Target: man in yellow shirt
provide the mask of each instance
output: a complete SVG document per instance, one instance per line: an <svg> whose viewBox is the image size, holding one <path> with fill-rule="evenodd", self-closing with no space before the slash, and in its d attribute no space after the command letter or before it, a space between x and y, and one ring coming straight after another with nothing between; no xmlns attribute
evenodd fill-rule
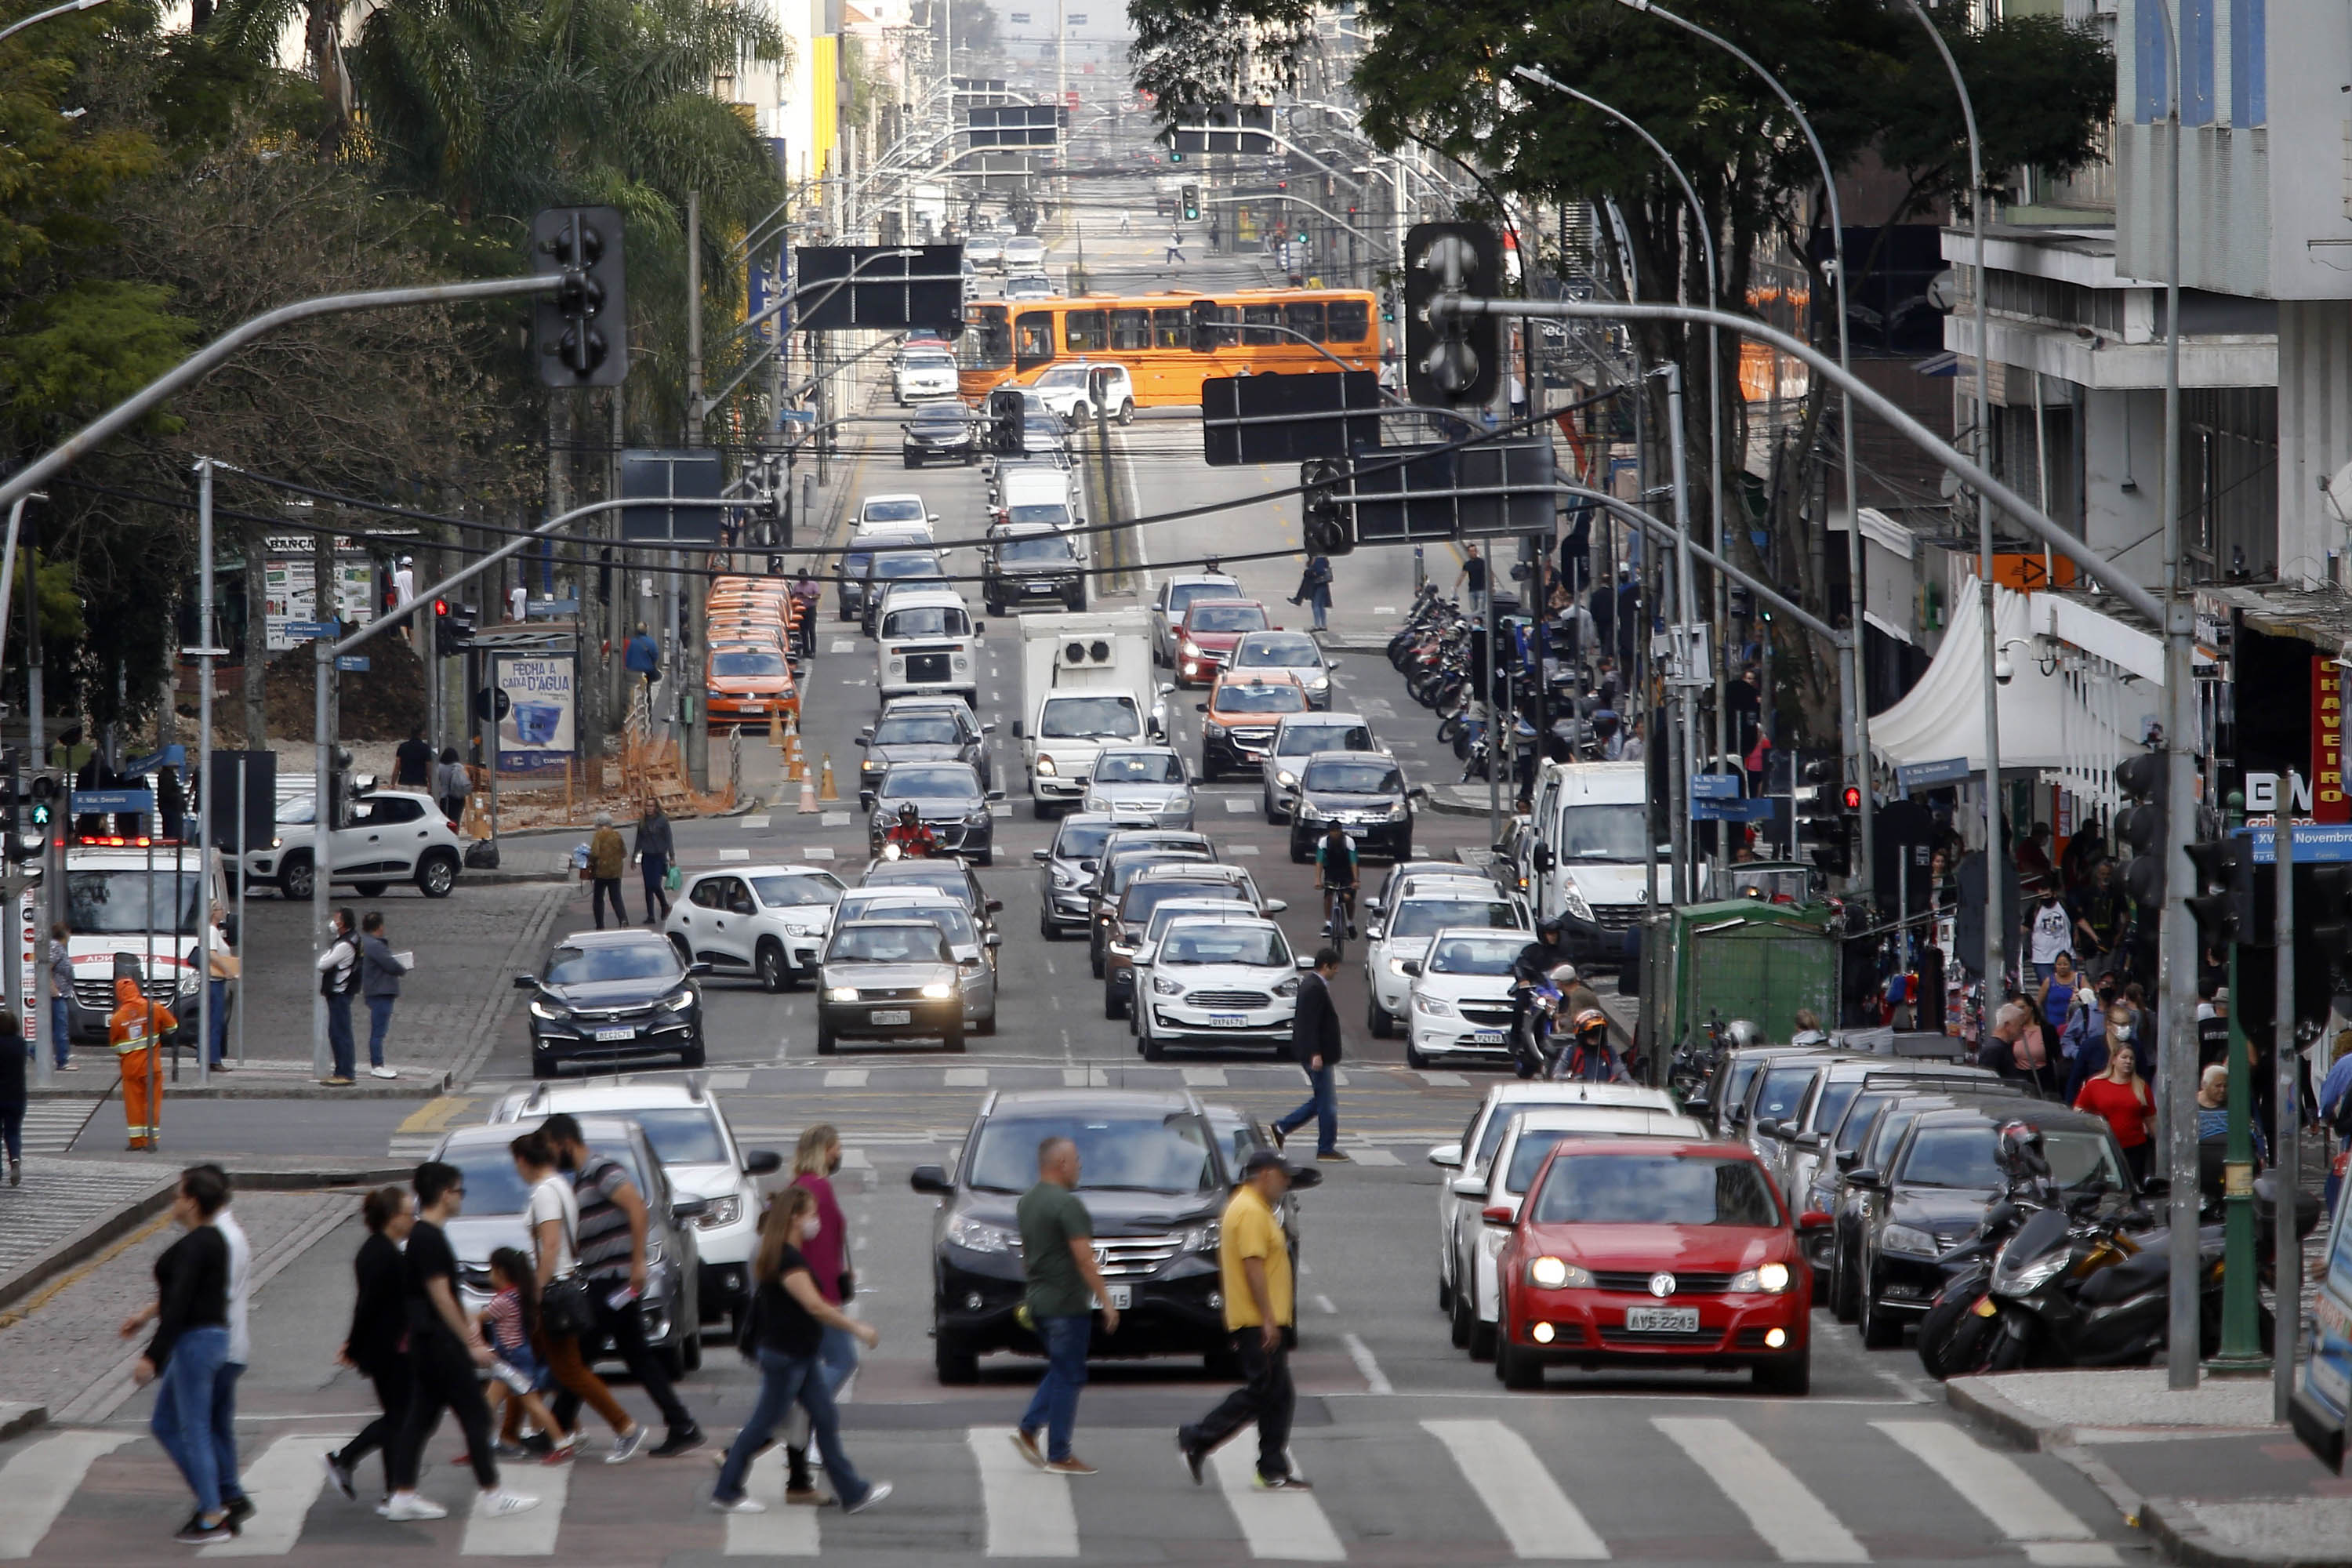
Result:
<svg viewBox="0 0 2352 1568"><path fill-rule="evenodd" d="M1256 1484L1263 1490L1306 1490L1310 1483L1290 1474L1286 1448L1295 1406L1295 1392L1287 1364L1287 1337L1295 1320L1292 1261L1277 1207L1297 1173L1274 1150L1258 1150L1244 1164L1243 1180L1222 1215L1219 1253L1224 1319L1246 1381L1199 1423L1179 1427L1178 1443L1195 1484L1202 1484L1207 1455L1241 1428L1255 1422L1260 1434Z"/></svg>

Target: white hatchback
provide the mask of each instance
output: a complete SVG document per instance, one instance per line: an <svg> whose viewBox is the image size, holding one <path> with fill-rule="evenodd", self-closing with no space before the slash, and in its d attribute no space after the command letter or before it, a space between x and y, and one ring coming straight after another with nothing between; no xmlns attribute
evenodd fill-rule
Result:
<svg viewBox="0 0 2352 1568"><path fill-rule="evenodd" d="M1201 918L1173 921L1137 971L1133 1002L1140 1052L1147 1060L1162 1060L1169 1045L1253 1044L1286 1051L1290 1043L1301 969L1312 960L1294 955L1281 929L1273 921L1240 921Z"/></svg>
<svg viewBox="0 0 2352 1568"><path fill-rule="evenodd" d="M1049 408L1074 427L1092 423L1096 411L1090 390L1095 372L1106 378L1100 401L1102 412L1120 424L1131 423L1136 406L1132 380L1126 366L1110 363L1078 361L1057 364L1045 371L1031 384Z"/></svg>
<svg viewBox="0 0 2352 1568"><path fill-rule="evenodd" d="M714 973L751 973L770 993L789 990L814 976L845 885L828 870L811 865L778 864L738 867L688 877L663 928L684 963L709 963Z"/></svg>
<svg viewBox="0 0 2352 1568"><path fill-rule="evenodd" d="M1529 924L1523 904L1500 893L1488 879L1462 866L1460 876L1415 877L1401 889L1393 910L1367 910L1365 967L1368 994L1368 1028L1374 1038L1391 1038L1400 1023L1407 1023L1408 994L1415 978L1405 966L1426 957L1432 936L1442 929L1460 927L1525 931Z"/></svg>
<svg viewBox="0 0 2352 1568"><path fill-rule="evenodd" d="M1469 1055L1497 1061L1509 1059L1513 1007L1511 966L1529 938L1526 930L1461 928L1436 931L1423 957L1401 960L1400 966L1409 987L1403 1007L1408 1063L1419 1068L1436 1059Z"/></svg>

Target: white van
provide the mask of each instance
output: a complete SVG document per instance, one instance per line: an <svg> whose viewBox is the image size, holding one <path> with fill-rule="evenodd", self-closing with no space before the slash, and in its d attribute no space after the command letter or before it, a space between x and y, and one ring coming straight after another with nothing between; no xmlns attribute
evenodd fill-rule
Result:
<svg viewBox="0 0 2352 1568"><path fill-rule="evenodd" d="M975 624L961 595L943 585L919 583L889 593L877 616L877 685L881 700L915 694L954 693L977 707L977 647Z"/></svg>
<svg viewBox="0 0 2352 1568"><path fill-rule="evenodd" d="M1001 469L993 520L1000 523L1045 522L1064 529L1083 525L1082 488L1074 470L1064 470L1046 465L1024 465Z"/></svg>
<svg viewBox="0 0 2352 1568"><path fill-rule="evenodd" d="M1626 933L1642 919L1647 901L1643 846L1647 832L1645 763L1546 763L1538 779L1528 836L1528 871L1538 918L1559 917L1564 941L1575 962L1615 965L1626 956Z"/></svg>

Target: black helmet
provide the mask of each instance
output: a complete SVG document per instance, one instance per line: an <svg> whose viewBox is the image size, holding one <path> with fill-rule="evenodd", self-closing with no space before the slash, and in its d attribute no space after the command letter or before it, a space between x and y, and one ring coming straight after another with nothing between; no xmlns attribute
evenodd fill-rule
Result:
<svg viewBox="0 0 2352 1568"><path fill-rule="evenodd" d="M2002 1125L1999 1132L1995 1153L1996 1164L2011 1181L2046 1180L2051 1174L2042 1134L2038 1127L2023 1121L2011 1121Z"/></svg>
<svg viewBox="0 0 2352 1568"><path fill-rule="evenodd" d="M1563 921L1558 916L1547 916L1538 921L1536 930L1538 936L1557 936L1563 928Z"/></svg>
<svg viewBox="0 0 2352 1568"><path fill-rule="evenodd" d="M911 802L902 803L897 815L900 823L910 826L918 825L919 817L919 808Z"/></svg>

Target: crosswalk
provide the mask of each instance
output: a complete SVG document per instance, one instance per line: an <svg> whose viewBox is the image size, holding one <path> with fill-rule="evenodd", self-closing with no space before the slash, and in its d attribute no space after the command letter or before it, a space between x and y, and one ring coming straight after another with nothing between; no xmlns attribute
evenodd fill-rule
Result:
<svg viewBox="0 0 2352 1568"><path fill-rule="evenodd" d="M2117 1568L2119 1551L2044 1483L2063 1468L1991 1451L1949 1423L1918 1416L1869 1421L1796 1405L1760 1405L1734 1415L1608 1415L1606 1403L1515 1400L1508 1416L1457 1415L1298 1430L1290 1450L1315 1489L1270 1493L1255 1484L1255 1440L1246 1432L1212 1456L1202 1489L1189 1483L1167 1429L1087 1429L1084 1450L1100 1477L1067 1479L1034 1469L999 1426L927 1431L853 1429L849 1445L868 1478L892 1477L898 1489L882 1510L858 1516L784 1505L781 1449L754 1462L747 1488L770 1511L721 1517L700 1507L711 1473L700 1463L525 1468L509 1483L541 1499L538 1508L501 1519L481 1513L463 1467L428 1468L424 1489L452 1510L449 1521L392 1532L324 1489L320 1457L344 1435L308 1430L247 1447L244 1479L258 1510L239 1538L199 1555L341 1561L383 1531L379 1547L432 1544L443 1556L625 1561L637 1535L657 1536L665 1553L801 1558L922 1549L927 1560L1351 1562L1464 1560L1582 1563L1647 1559L1853 1564L1921 1559L2021 1561L2048 1568ZM121 1561L112 1531L147 1529L180 1491L168 1460L143 1432L68 1430L39 1435L0 1453L0 1561Z"/></svg>
<svg viewBox="0 0 2352 1568"><path fill-rule="evenodd" d="M26 1106L22 1131L24 1151L32 1156L67 1153L102 1101L100 1096L34 1100Z"/></svg>

